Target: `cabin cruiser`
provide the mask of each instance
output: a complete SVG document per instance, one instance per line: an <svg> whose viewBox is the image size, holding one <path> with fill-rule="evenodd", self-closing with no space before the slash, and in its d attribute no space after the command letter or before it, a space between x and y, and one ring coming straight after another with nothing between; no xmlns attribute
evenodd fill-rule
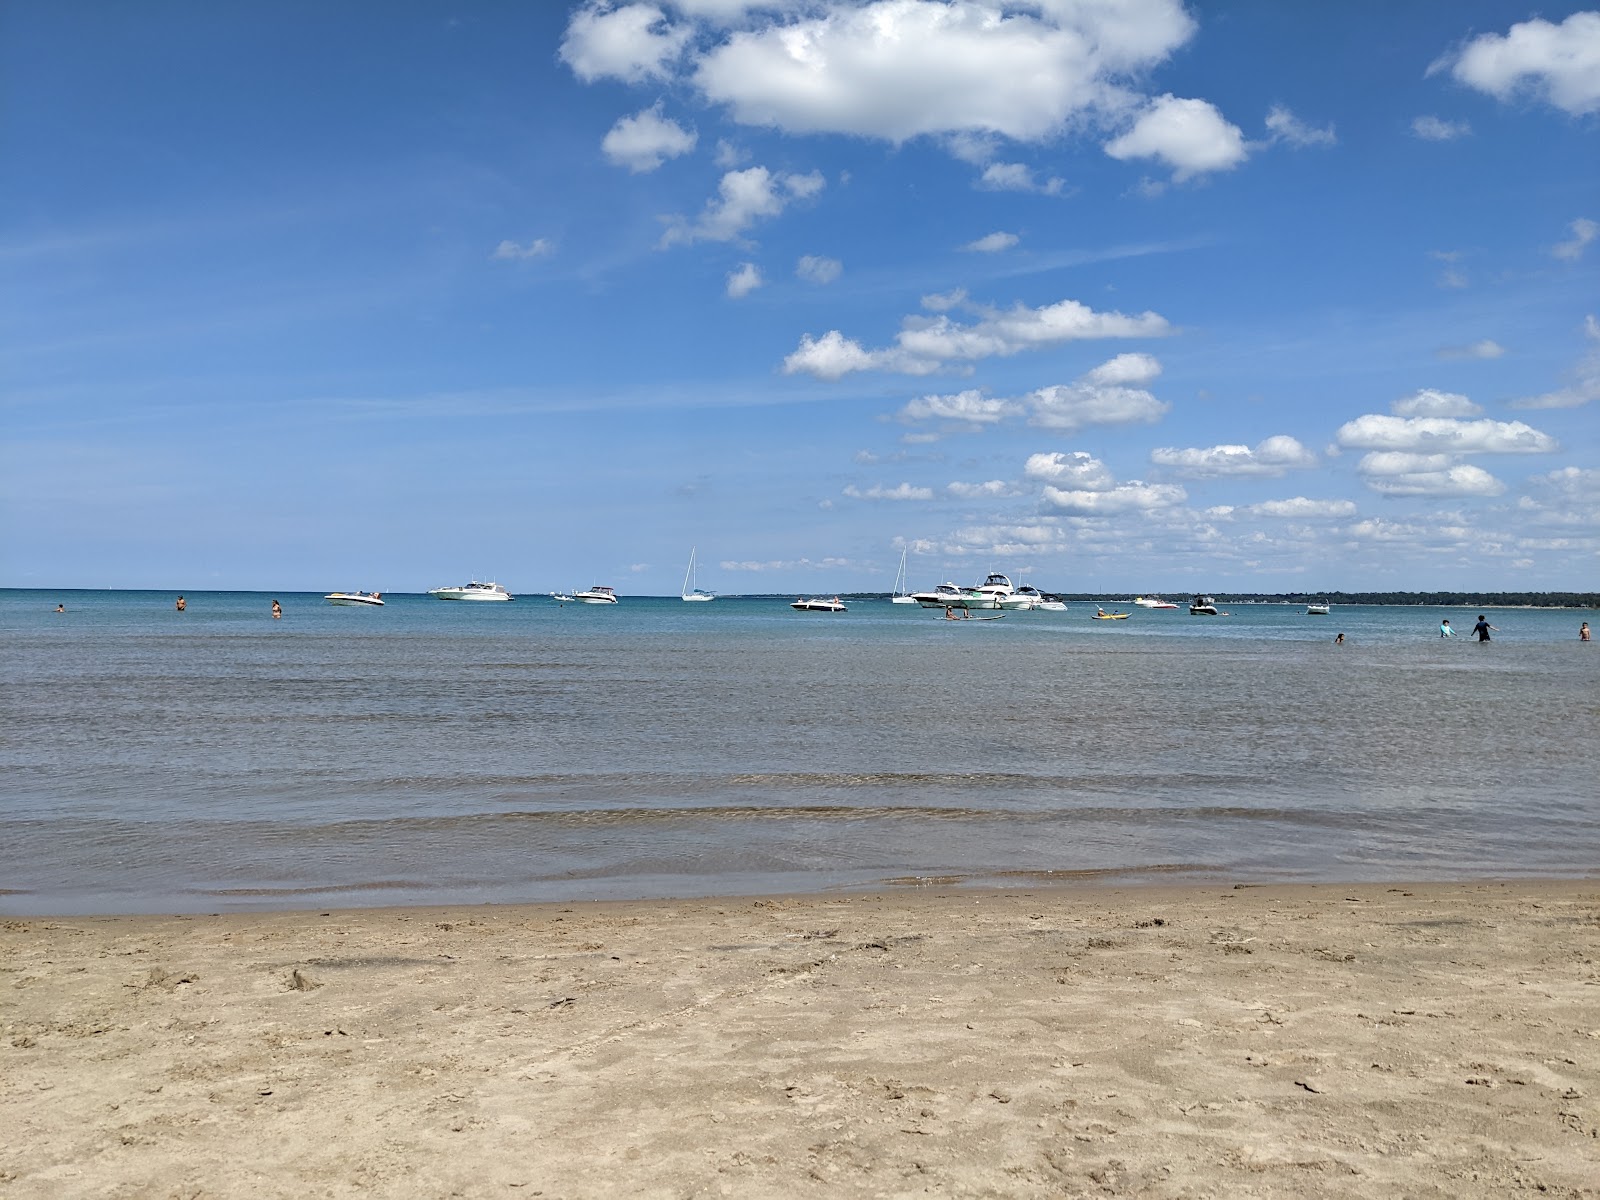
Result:
<svg viewBox="0 0 1600 1200"><path fill-rule="evenodd" d="M335 592L327 594L325 598L330 604L345 606L383 606L384 602L379 592L368 593L358 591L354 592Z"/></svg>
<svg viewBox="0 0 1600 1200"><path fill-rule="evenodd" d="M578 602L588 604L615 604L619 602L612 588L607 586L595 585L586 591L574 592L572 599Z"/></svg>
<svg viewBox="0 0 1600 1200"><path fill-rule="evenodd" d="M989 573L976 590L981 594L991 596L998 602L1014 594L1016 590L1007 576L999 573ZM1001 602L997 607L1006 607Z"/></svg>
<svg viewBox="0 0 1600 1200"><path fill-rule="evenodd" d="M1330 605L1325 601L1308 603L1306 610L1306 615L1330 615Z"/></svg>
<svg viewBox="0 0 1600 1200"><path fill-rule="evenodd" d="M442 587L429 590L427 594L445 600L490 601L509 601L515 598L496 582L482 582L474 580L465 585L454 587Z"/></svg>
<svg viewBox="0 0 1600 1200"><path fill-rule="evenodd" d="M981 593L976 589L960 587L951 582L940 583L933 591L914 593L913 598L922 608L996 609L1000 604L994 595Z"/></svg>
<svg viewBox="0 0 1600 1200"><path fill-rule="evenodd" d="M1213 597L1197 595L1192 600L1189 611L1191 615L1197 615L1216 616L1220 615Z"/></svg>
<svg viewBox="0 0 1600 1200"><path fill-rule="evenodd" d="M830 599L822 598L799 598L789 606L793 609L801 611L820 612L844 612L848 610L844 603L836 596Z"/></svg>
<svg viewBox="0 0 1600 1200"><path fill-rule="evenodd" d="M1154 610L1177 610L1179 606L1174 603L1166 601L1159 597L1151 597L1137 596L1133 602L1137 606Z"/></svg>
<svg viewBox="0 0 1600 1200"><path fill-rule="evenodd" d="M1001 610L1014 611L1030 611L1044 607L1045 598L1038 590L1030 585L1019 585L1011 594L999 597L998 603Z"/></svg>

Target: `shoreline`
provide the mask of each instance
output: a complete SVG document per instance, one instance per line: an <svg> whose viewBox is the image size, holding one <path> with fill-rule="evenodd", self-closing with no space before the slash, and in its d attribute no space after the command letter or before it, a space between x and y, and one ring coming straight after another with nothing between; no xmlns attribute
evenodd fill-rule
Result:
<svg viewBox="0 0 1600 1200"><path fill-rule="evenodd" d="M2 919L0 1119L16 1132L0 1149L0 1193L9 1196L316 1194L759 1196L1143 1194L1409 1196L1600 1195L1592 1168L1600 1143L1600 879L1536 879L1428 883L1047 885L983 890L934 885L889 892L433 907Z"/></svg>

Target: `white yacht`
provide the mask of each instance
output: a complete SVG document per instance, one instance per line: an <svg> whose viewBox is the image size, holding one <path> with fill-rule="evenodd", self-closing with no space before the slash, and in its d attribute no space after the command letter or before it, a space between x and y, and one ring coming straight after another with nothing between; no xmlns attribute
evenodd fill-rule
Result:
<svg viewBox="0 0 1600 1200"><path fill-rule="evenodd" d="M940 583L933 591L915 593L912 598L923 608L997 609L1000 604L994 595L981 593L976 589L959 587L952 582Z"/></svg>
<svg viewBox="0 0 1600 1200"><path fill-rule="evenodd" d="M681 599L686 602L707 602L716 599L714 594L697 588L695 561L696 550L692 546L681 595Z"/></svg>
<svg viewBox="0 0 1600 1200"><path fill-rule="evenodd" d="M1197 595L1193 599L1189 609L1190 615L1220 616L1213 597Z"/></svg>
<svg viewBox="0 0 1600 1200"><path fill-rule="evenodd" d="M814 612L844 612L848 609L837 596L830 599L824 598L799 598L789 606L796 610Z"/></svg>
<svg viewBox="0 0 1600 1200"><path fill-rule="evenodd" d="M354 592L334 592L326 595L325 600L331 604L345 606L383 606L384 602L379 592L368 593L358 591Z"/></svg>
<svg viewBox="0 0 1600 1200"><path fill-rule="evenodd" d="M465 585L453 587L442 587L428 590L428 594L442 600L488 601L509 601L515 598L504 588L496 582L482 582L474 580Z"/></svg>
<svg viewBox="0 0 1600 1200"><path fill-rule="evenodd" d="M1030 585L1020 585L1008 596L1001 597L998 604L1001 609L1009 611L1031 611L1043 608L1046 602L1042 593Z"/></svg>
<svg viewBox="0 0 1600 1200"><path fill-rule="evenodd" d="M1007 576L999 573L991 573L986 576L984 582L975 589L979 594L991 597L996 601L995 607L1000 608L1006 607L1004 601L1015 594L1016 590Z"/></svg>
<svg viewBox="0 0 1600 1200"><path fill-rule="evenodd" d="M618 604L618 599L611 587L598 585L594 585L589 590L575 592L572 598L578 602L588 604Z"/></svg>
<svg viewBox="0 0 1600 1200"><path fill-rule="evenodd" d="M1324 601L1318 601L1307 604L1306 615L1330 615L1330 606L1328 602Z"/></svg>
<svg viewBox="0 0 1600 1200"><path fill-rule="evenodd" d="M1179 606L1174 603L1166 601L1159 597L1151 597L1137 596L1133 602L1136 606L1154 610L1177 610Z"/></svg>

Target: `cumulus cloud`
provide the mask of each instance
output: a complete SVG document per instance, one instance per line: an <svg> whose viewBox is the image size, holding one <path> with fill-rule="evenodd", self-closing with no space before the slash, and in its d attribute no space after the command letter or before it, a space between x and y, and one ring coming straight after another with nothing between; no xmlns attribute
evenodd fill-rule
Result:
<svg viewBox="0 0 1600 1200"><path fill-rule="evenodd" d="M1155 511L1179 505L1187 498L1186 490L1176 485L1148 484L1134 479L1105 490L1065 489L1048 486L1043 489L1042 502L1045 507L1063 515L1093 517Z"/></svg>
<svg viewBox="0 0 1600 1200"><path fill-rule="evenodd" d="M1427 454L1520 453L1548 453L1560 448L1554 438L1521 422L1504 422L1486 419L1472 421L1435 417L1408 417L1366 414L1342 425L1335 435L1339 445L1346 448L1404 451Z"/></svg>
<svg viewBox="0 0 1600 1200"><path fill-rule="evenodd" d="M945 489L949 495L962 499L977 499L1009 496L1015 494L1015 489L1003 480L991 480L981 483L950 482Z"/></svg>
<svg viewBox="0 0 1600 1200"><path fill-rule="evenodd" d="M1584 335L1590 346L1574 368L1568 373L1572 383L1555 391L1536 396L1517 399L1509 403L1513 409L1562 409L1579 407L1600 398L1600 323L1593 314L1588 314L1584 323Z"/></svg>
<svg viewBox="0 0 1600 1200"><path fill-rule="evenodd" d="M1057 196L1064 194L1065 182L1056 176L1042 180L1038 179L1030 167L1019 163L993 163L986 166L976 185L983 190L998 191L1012 191Z"/></svg>
<svg viewBox="0 0 1600 1200"><path fill-rule="evenodd" d="M1577 262L1583 255L1587 247L1600 233L1600 223L1586 218L1579 218L1570 223L1571 239L1553 246L1551 252L1556 258L1570 262Z"/></svg>
<svg viewBox="0 0 1600 1200"><path fill-rule="evenodd" d="M1410 125L1413 135L1423 140L1436 141L1451 141L1471 134L1470 124L1465 121L1448 121L1432 115L1423 115L1415 118Z"/></svg>
<svg viewBox="0 0 1600 1200"><path fill-rule="evenodd" d="M1182 181L1202 173L1232 169L1245 160L1249 152L1241 130L1225 120L1214 106L1203 100L1178 98L1168 94L1154 100L1146 107L1127 132L1104 145L1105 153L1120 160L1150 158L1164 162L1173 169L1175 180Z"/></svg>
<svg viewBox="0 0 1600 1200"><path fill-rule="evenodd" d="M548 239L536 238L525 245L509 240L504 240L499 243L492 255L492 259L507 261L522 261L546 256L553 252L554 246Z"/></svg>
<svg viewBox="0 0 1600 1200"><path fill-rule="evenodd" d="M727 172L720 181L718 196L707 203L700 217L693 224L680 216L668 218L661 246L700 241L735 241L758 219L776 217L794 199L809 199L823 189L824 181L820 173L798 174L774 174L763 166Z"/></svg>
<svg viewBox="0 0 1600 1200"><path fill-rule="evenodd" d="M1026 460L1024 472L1029 479L1036 479L1071 491L1103 491L1113 488L1116 482L1108 467L1100 460L1084 451L1035 453Z"/></svg>
<svg viewBox="0 0 1600 1200"><path fill-rule="evenodd" d="M1247 507L1246 511L1259 516L1287 519L1334 519L1345 518L1355 515L1357 508L1354 502L1347 500L1319 500L1302 497L1295 497L1291 499L1264 501Z"/></svg>
<svg viewBox="0 0 1600 1200"><path fill-rule="evenodd" d="M878 485L865 489L860 489L853 485L846 486L843 490L844 495L857 499L881 501L928 501L934 498L934 491L928 487L920 487L903 482L894 487L888 488Z"/></svg>
<svg viewBox="0 0 1600 1200"><path fill-rule="evenodd" d="M1458 462L1447 455L1414 454L1403 452L1378 452L1363 456L1358 468L1368 486L1379 493L1394 496L1497 496L1505 491L1505 485L1481 467Z"/></svg>
<svg viewBox="0 0 1600 1200"><path fill-rule="evenodd" d="M943 420L978 426L996 424L1008 416L1017 415L1024 411L1022 405L1012 400L988 397L975 388L957 393L944 395L930 394L912 400L897 414L904 420Z"/></svg>
<svg viewBox="0 0 1600 1200"><path fill-rule="evenodd" d="M1600 111L1600 12L1578 12L1557 25L1540 18L1513 25L1505 35L1484 34L1469 42L1459 54L1434 64L1429 73L1448 64L1455 80L1505 102L1518 95L1530 95L1574 116Z"/></svg>
<svg viewBox="0 0 1600 1200"><path fill-rule="evenodd" d="M814 284L825 285L837 280L842 272L842 263L836 259L814 255L806 255L799 259L796 266L796 274L800 279Z"/></svg>
<svg viewBox="0 0 1600 1200"><path fill-rule="evenodd" d="M1161 336L1171 332L1166 319L1151 311L1131 317L1118 312L1101 313L1073 300L1032 308L1019 304L1004 310L961 302L979 318L971 324L961 324L947 315L905 317L894 346L870 351L835 330L817 338L804 334L799 347L784 360L785 374L808 373L832 381L851 371L875 369L918 376L992 357L1007 357L1027 350L1046 349L1073 340Z"/></svg>
<svg viewBox="0 0 1600 1200"><path fill-rule="evenodd" d="M1296 147L1336 144L1337 138L1332 127L1321 129L1306 125L1285 107L1278 105L1270 110L1265 122L1272 142L1280 142Z"/></svg>
<svg viewBox="0 0 1600 1200"><path fill-rule="evenodd" d="M1095 368L1071 384L1046 386L1029 393L1024 399L1030 410L1029 423L1037 427L1071 431L1090 426L1156 423L1171 407L1139 385L1153 380L1160 372L1159 362L1147 354L1122 354Z"/></svg>
<svg viewBox="0 0 1600 1200"><path fill-rule="evenodd" d="M1568 466L1533 478L1529 481L1535 488L1561 500L1585 502L1591 504L1600 503L1600 469L1588 469Z"/></svg>
<svg viewBox="0 0 1600 1200"><path fill-rule="evenodd" d="M1422 389L1409 396L1393 401L1391 411L1399 417L1434 417L1459 418L1476 416L1482 412L1482 408L1463 395L1438 391L1433 389Z"/></svg>
<svg viewBox="0 0 1600 1200"><path fill-rule="evenodd" d="M961 249L968 252L993 253L1005 250L1017 245L1020 239L1016 234L1000 231L996 231L964 245Z"/></svg>
<svg viewBox="0 0 1600 1200"><path fill-rule="evenodd" d="M1314 466L1317 461L1315 455L1294 438L1286 434L1266 438L1253 449L1245 445L1227 444L1204 448L1158 448L1151 451L1152 464L1169 468L1181 475L1193 478L1209 478L1239 476L1279 477L1289 469Z"/></svg>
<svg viewBox="0 0 1600 1200"><path fill-rule="evenodd" d="M732 298L742 298L763 285L764 281L758 268L754 263L744 262L726 277L726 294Z"/></svg>
<svg viewBox="0 0 1600 1200"><path fill-rule="evenodd" d="M614 7L603 0L594 0L578 9L570 19L559 54L578 77L588 83L606 77L633 83L665 78L692 35L689 29L671 25L662 10L653 4L637 3Z"/></svg>
<svg viewBox="0 0 1600 1200"><path fill-rule="evenodd" d="M632 173L646 173L657 169L664 161L690 152L697 143L697 135L663 116L659 104L618 120L602 141L602 151L613 164L627 167Z"/></svg>
<svg viewBox="0 0 1600 1200"><path fill-rule="evenodd" d="M901 142L923 135L971 134L1034 142L1057 133L1075 116L1122 104L1124 94L1118 81L1159 64L1193 35L1195 25L1180 0L1131 0L1123 5L1044 3L1019 5L983 0L952 4L937 0L872 0L866 3L820 5L798 15L779 12L755 19L711 48L698 60L692 79L710 102L726 105L737 122L798 133L844 133Z"/></svg>

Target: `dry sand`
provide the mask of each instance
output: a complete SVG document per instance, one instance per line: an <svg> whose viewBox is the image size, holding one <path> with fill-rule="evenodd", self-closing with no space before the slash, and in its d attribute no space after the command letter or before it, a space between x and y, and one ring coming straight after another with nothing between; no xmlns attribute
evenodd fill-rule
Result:
<svg viewBox="0 0 1600 1200"><path fill-rule="evenodd" d="M930 892L775 899L147 918L11 919L0 934L0 1197L407 1196L1322 1196L1405 1197L1600 1196L1600 882L1575 883Z"/></svg>

